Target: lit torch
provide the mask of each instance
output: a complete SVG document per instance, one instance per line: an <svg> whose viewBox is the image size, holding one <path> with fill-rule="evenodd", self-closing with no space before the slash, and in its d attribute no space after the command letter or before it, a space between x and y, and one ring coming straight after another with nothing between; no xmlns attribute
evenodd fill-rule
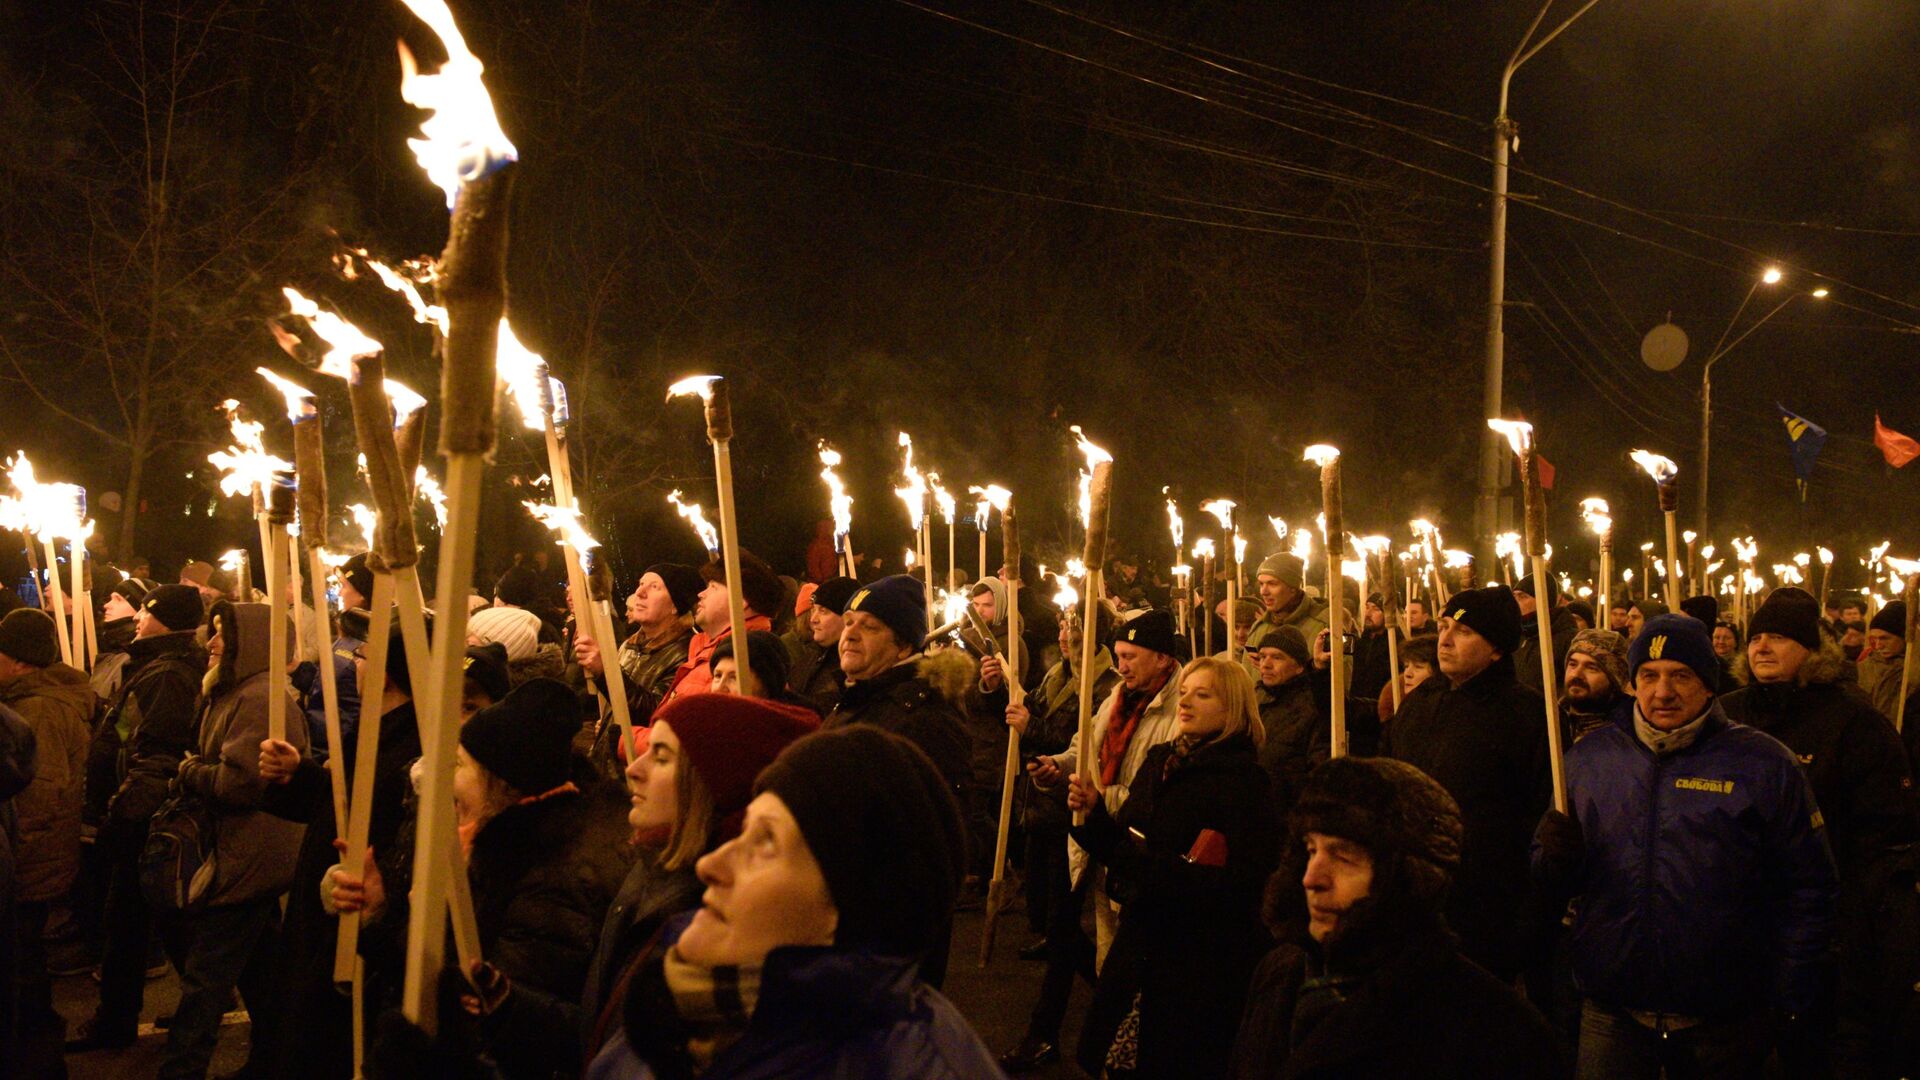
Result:
<svg viewBox="0 0 1920 1080"><path fill-rule="evenodd" d="M1679 542L1677 520L1677 465L1669 459L1653 453L1635 449L1630 455L1633 461L1642 468L1656 484L1660 507L1665 521L1666 543L1666 578L1667 604L1671 611L1679 612Z"/></svg>
<svg viewBox="0 0 1920 1080"><path fill-rule="evenodd" d="M689 523L698 536L708 553L709 559L719 559L721 555L721 546L719 533L704 515L703 509L698 502L689 503L684 501L680 491L675 488L667 497L667 502L675 508L677 514Z"/></svg>
<svg viewBox="0 0 1920 1080"><path fill-rule="evenodd" d="M756 688L748 657L744 602L741 583L737 519L730 443L734 433L728 382L721 376L697 375L680 380L668 388L668 400L678 396L697 396L703 401L707 434L715 459L721 547L729 596L729 624L742 696L754 696Z"/></svg>
<svg viewBox="0 0 1920 1080"><path fill-rule="evenodd" d="M1599 625L1605 626L1611 607L1613 570L1612 563L1613 526L1609 504L1603 498L1591 497L1581 501L1580 510L1583 519L1598 540L1599 550Z"/></svg>
<svg viewBox="0 0 1920 1080"><path fill-rule="evenodd" d="M1909 642L1920 641L1920 560L1886 558L1887 565L1903 580L1906 611L1905 639ZM1905 706L1912 692L1915 678L1915 647L1908 645L1903 662L1898 705L1893 719L1896 732L1903 732Z"/></svg>
<svg viewBox="0 0 1920 1080"><path fill-rule="evenodd" d="M976 497L975 512L975 523L978 541L978 563L981 579L987 576L987 534L990 511L997 509L1002 513L1004 530L1004 517L1010 502L1010 491L996 484L989 484L984 487L970 486L968 492Z"/></svg>
<svg viewBox="0 0 1920 1080"><path fill-rule="evenodd" d="M1555 654L1548 590L1549 583L1547 559L1546 510L1536 459L1533 426L1527 422L1488 419L1488 428L1505 435L1518 459L1524 493L1525 544L1537 595L1535 610L1543 683L1549 690L1544 697L1555 809L1565 814L1568 806L1563 761L1562 735L1557 706L1557 694L1550 691L1558 685L1558 673L1554 670Z"/></svg>
<svg viewBox="0 0 1920 1080"><path fill-rule="evenodd" d="M1024 705L1021 660L1021 621L1018 600L1021 578L1019 570L1020 550L1018 524L1008 491L992 486L989 502L1001 511L1004 561L1002 572L1006 596L1007 646L1002 657L1003 675L1010 706ZM979 962L983 969L990 962L997 918L1007 903L1005 875L1015 787L1020 764L1019 732L1010 726L1007 731L995 852L988 892ZM981 634L991 647L991 627L982 627ZM951 511L949 515L951 552ZM935 490L940 492L936 479Z"/></svg>
<svg viewBox="0 0 1920 1080"><path fill-rule="evenodd" d="M1820 601L1823 612L1828 605L1831 569L1834 561L1834 552L1824 547L1816 547L1816 553L1822 566L1820 590Z"/></svg>
<svg viewBox="0 0 1920 1080"><path fill-rule="evenodd" d="M1240 660L1242 651L1233 623L1237 622L1236 611L1242 555L1234 522L1235 502L1225 499L1218 499L1200 503L1200 510L1213 516L1220 523L1226 543L1233 546L1233 571L1226 579L1226 601L1229 621L1227 646L1230 659L1236 662Z"/></svg>
<svg viewBox="0 0 1920 1080"><path fill-rule="evenodd" d="M1082 622L1082 652L1077 673L1080 680L1077 772L1089 789L1094 786L1094 754L1092 729L1093 701L1093 662L1096 649L1096 605L1101 597L1112 486L1113 455L1087 439L1079 427L1071 426L1085 460L1088 479L1082 490L1088 495L1083 508L1083 521L1086 531L1084 554L1086 573ZM1085 812L1074 814L1075 824L1084 823Z"/></svg>
<svg viewBox="0 0 1920 1080"><path fill-rule="evenodd" d="M929 472L928 479L934 501L946 525L949 536L947 568L945 579L946 586L949 590L955 587L955 520L957 505L955 497L943 487L937 473Z"/></svg>
<svg viewBox="0 0 1920 1080"><path fill-rule="evenodd" d="M829 490L830 511L833 521L835 550L840 557L841 571L849 578L857 577L854 554L850 541L851 508L853 501L835 470L842 460L841 454L827 445L824 440L819 443L819 458L823 465L821 475ZM982 542L984 567L984 533Z"/></svg>
<svg viewBox="0 0 1920 1080"><path fill-rule="evenodd" d="M1303 460L1318 467L1321 471L1323 532L1326 549L1331 699L1331 734L1330 757L1340 757L1347 753L1345 658L1344 651L1345 615L1343 603L1341 566L1345 552L1340 460L1340 451L1331 445L1315 444L1306 448Z"/></svg>
<svg viewBox="0 0 1920 1080"><path fill-rule="evenodd" d="M930 541L926 517L928 490L925 478L915 465L912 440L908 433L901 431L896 438L904 454L902 467L903 485L893 490L905 506L914 538L914 563L923 569L924 589L929 610L933 610L933 584L930 551Z"/></svg>

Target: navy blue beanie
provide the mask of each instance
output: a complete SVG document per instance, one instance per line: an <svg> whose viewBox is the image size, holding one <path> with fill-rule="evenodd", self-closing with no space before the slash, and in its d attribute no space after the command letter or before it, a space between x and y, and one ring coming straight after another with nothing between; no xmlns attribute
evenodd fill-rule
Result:
<svg viewBox="0 0 1920 1080"><path fill-rule="evenodd" d="M916 650L920 648L928 632L928 616L923 582L913 576L901 574L884 577L861 589L846 604L845 613L866 612L887 625L901 645Z"/></svg>
<svg viewBox="0 0 1920 1080"><path fill-rule="evenodd" d="M1664 614L1649 620L1630 646L1628 657L1629 679L1636 680L1639 667L1650 660L1677 661L1691 668L1710 691L1717 692L1720 669L1719 661L1712 647L1710 631L1703 623L1687 614Z"/></svg>

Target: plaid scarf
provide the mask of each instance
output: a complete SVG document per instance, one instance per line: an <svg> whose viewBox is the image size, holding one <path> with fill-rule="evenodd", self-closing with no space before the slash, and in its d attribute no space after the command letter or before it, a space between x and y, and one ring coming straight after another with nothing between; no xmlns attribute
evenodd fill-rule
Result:
<svg viewBox="0 0 1920 1080"><path fill-rule="evenodd" d="M1111 786L1115 781L1140 720L1172 676L1172 668L1164 672L1150 687L1136 691L1123 688L1108 715L1106 728L1099 754L1100 764L1100 782L1102 787Z"/></svg>
<svg viewBox="0 0 1920 1080"><path fill-rule="evenodd" d="M760 969L729 966L707 968L684 961L676 946L669 948L664 958L664 978L687 1038L686 1050L697 1071L704 1072L715 1058L745 1032L756 1004Z"/></svg>

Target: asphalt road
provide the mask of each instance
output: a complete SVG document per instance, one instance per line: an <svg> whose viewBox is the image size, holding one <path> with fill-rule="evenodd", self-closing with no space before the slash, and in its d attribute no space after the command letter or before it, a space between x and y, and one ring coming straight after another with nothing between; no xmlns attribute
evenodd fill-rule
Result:
<svg viewBox="0 0 1920 1080"><path fill-rule="evenodd" d="M984 970L978 964L978 950L983 919L978 911L961 913L956 917L946 992L995 1054L1014 1046L1024 1033L1026 1020L1042 974L1043 964L1018 960L1017 951L1031 941L1023 912L1015 908L1000 919L994 961ZM166 1032L152 1027L155 1017L171 1013L178 994L178 979L171 973L148 982L141 1036L134 1046L122 1051L97 1051L66 1058L73 1080L133 1080L153 1076L159 1067ZM217 1076L238 1070L245 1063L249 1030L244 1010L227 1014L210 1075ZM56 1005L68 1021L70 1031L92 1012L99 988L89 975L56 979ZM1063 1036L1063 1056L1069 1057L1091 994L1085 983L1077 983ZM1061 1063L1026 1075L1041 1080L1077 1080L1087 1075L1071 1063Z"/></svg>

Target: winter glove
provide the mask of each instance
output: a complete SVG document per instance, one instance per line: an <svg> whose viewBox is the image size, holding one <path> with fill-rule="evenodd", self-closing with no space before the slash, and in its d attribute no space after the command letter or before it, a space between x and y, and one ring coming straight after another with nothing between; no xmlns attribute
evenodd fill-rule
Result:
<svg viewBox="0 0 1920 1080"><path fill-rule="evenodd" d="M462 1006L470 1015L483 1017L491 1015L497 1011L511 993L512 983L509 977L496 966L483 960L476 960L471 967L472 992L463 992L460 999Z"/></svg>
<svg viewBox="0 0 1920 1080"><path fill-rule="evenodd" d="M1549 809L1537 825L1534 837L1534 876L1543 889L1561 903L1572 897L1577 890L1580 874L1584 861L1584 838L1578 820L1557 810Z"/></svg>

